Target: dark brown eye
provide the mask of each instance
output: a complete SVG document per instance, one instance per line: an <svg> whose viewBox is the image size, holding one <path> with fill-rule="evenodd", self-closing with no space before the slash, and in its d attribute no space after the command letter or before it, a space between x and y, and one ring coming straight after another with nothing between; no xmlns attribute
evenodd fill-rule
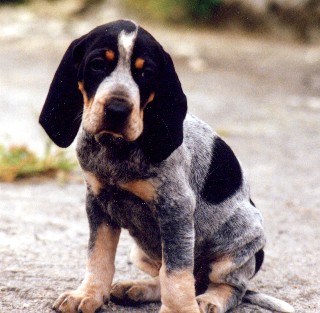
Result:
<svg viewBox="0 0 320 313"><path fill-rule="evenodd" d="M153 78L154 76L154 72L150 69L147 68L147 69L142 70L139 72L141 79L145 80L149 80Z"/></svg>
<svg viewBox="0 0 320 313"><path fill-rule="evenodd" d="M100 58L95 58L97 59L93 59L90 63L90 68L94 71L105 71L106 69L106 64L104 59Z"/></svg>

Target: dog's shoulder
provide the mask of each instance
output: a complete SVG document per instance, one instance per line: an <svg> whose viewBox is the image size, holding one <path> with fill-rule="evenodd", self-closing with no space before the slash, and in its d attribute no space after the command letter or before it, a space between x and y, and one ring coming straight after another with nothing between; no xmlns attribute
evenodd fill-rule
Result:
<svg viewBox="0 0 320 313"><path fill-rule="evenodd" d="M183 145L177 149L176 153L171 156L180 167L183 162L187 165L186 170L189 174L190 183L197 191L203 199L212 204L217 204L230 197L239 190L244 182L244 177L242 168L238 159L235 155L231 148L219 135L213 131L209 125L192 114L187 114L184 124L184 138Z"/></svg>

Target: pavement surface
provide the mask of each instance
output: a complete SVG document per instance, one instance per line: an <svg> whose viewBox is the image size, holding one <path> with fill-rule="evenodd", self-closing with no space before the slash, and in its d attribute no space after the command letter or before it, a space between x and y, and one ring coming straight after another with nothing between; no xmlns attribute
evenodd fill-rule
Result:
<svg viewBox="0 0 320 313"><path fill-rule="evenodd" d="M203 119L222 135L240 159L250 181L253 199L264 215L267 239L265 262L262 269L252 282L252 288L278 297L291 303L298 312L320 312L320 240L320 125L320 47L239 34L179 28L138 21L160 41L168 52L173 55L177 70L189 102L189 110ZM84 207L85 187L80 178L63 185L55 181L36 178L11 184L0 183L0 312L51 312L51 305L60 293L77 287L83 277L85 267L88 230ZM39 153L43 151L45 135L37 123L37 118L54 72L70 41L97 25L126 15L113 4L74 19L57 18L60 8L55 8L56 12L34 9L22 9L0 8L1 31L0 36L0 143L26 144ZM115 280L145 276L129 262L131 239L124 230L117 253ZM161 305L153 304L127 308L110 303L100 312L157 312ZM268 312L255 306L241 305L232 312Z"/></svg>

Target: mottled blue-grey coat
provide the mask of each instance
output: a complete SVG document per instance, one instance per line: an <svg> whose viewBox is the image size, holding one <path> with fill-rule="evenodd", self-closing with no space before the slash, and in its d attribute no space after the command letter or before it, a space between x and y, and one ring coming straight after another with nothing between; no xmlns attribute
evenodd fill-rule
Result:
<svg viewBox="0 0 320 313"><path fill-rule="evenodd" d="M272 310L287 312L294 311L289 305L277 299L248 290L248 282L259 270L263 261L265 240L261 214L250 199L249 188L240 164L229 146L202 121L187 112L187 101L170 57L150 34L131 21L117 21L98 27L72 43L63 57L50 87L49 93L40 117L40 122L54 142L62 147L69 146L80 129L77 145L77 154L87 185L86 207L90 229L89 252L85 278L78 289L62 294L54 304L54 309L64 313L92 313L111 297L115 301L131 303L162 300L161 313L192 313L207 312L224 313L245 300ZM128 229L136 244L132 250L132 261L141 269L152 276L149 280L125 281L112 285L116 249L122 227Z"/></svg>

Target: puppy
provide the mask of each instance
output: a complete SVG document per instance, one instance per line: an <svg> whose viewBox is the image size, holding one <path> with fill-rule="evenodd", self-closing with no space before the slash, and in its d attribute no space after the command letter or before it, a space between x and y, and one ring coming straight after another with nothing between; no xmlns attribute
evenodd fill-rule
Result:
<svg viewBox="0 0 320 313"><path fill-rule="evenodd" d="M56 72L40 116L40 122L52 140L60 147L67 147L72 143L80 128L77 144L77 154L87 184L86 207L90 230L88 259L85 277L78 289L64 293L58 298L53 307L57 311L65 313L93 313L111 298L116 301L132 303L162 300L160 313L223 313L243 302L249 302L274 311L293 312L293 308L287 303L265 295L247 290L249 281L259 270L263 261L265 240L261 214L250 199L248 185L240 165L230 147L202 121L187 112L187 101L170 57L149 33L131 21L121 20L100 26L70 44ZM126 228L136 243L131 254L133 264L151 276L149 280L124 281L111 286L115 269L114 261L121 228Z"/></svg>

